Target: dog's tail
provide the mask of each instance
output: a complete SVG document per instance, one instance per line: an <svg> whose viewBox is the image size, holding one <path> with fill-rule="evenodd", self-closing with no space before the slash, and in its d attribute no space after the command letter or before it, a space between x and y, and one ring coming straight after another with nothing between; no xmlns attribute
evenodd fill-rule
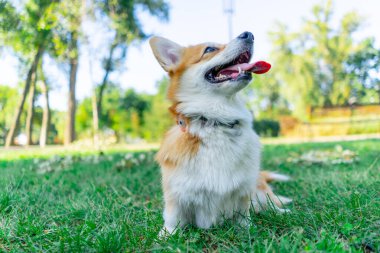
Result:
<svg viewBox="0 0 380 253"><path fill-rule="evenodd" d="M261 171L259 177L257 186L257 190L252 198L252 203L254 208L256 212L259 212L270 208L271 207L280 212L287 212L290 210L282 208L288 203L292 202L292 199L274 194L274 193L269 183L275 181L285 182L290 180L290 177L278 173L265 171Z"/></svg>
<svg viewBox="0 0 380 253"><path fill-rule="evenodd" d="M280 174L273 172L265 171L261 171L260 174L260 178L264 180L268 183L272 182L273 181L277 181L282 182L291 180L290 179L290 177L282 174Z"/></svg>

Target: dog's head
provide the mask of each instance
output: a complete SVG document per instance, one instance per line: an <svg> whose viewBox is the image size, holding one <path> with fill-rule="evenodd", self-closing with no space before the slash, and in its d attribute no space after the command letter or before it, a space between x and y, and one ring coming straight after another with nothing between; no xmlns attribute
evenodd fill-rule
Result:
<svg viewBox="0 0 380 253"><path fill-rule="evenodd" d="M244 32L228 44L206 43L187 47L183 47L167 39L160 37L153 37L150 42L153 52L158 61L164 70L168 72L171 78L171 82L168 91L168 98L174 101L180 101L182 97L188 94L200 94L230 96L234 94L246 86L252 78L252 73L264 73L269 70L270 65L264 62L253 63L249 63L253 53L254 36L249 32Z"/></svg>

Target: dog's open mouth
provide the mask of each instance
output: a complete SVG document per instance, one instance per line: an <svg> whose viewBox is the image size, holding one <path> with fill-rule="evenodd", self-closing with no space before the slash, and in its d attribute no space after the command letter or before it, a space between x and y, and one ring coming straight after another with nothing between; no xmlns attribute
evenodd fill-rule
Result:
<svg viewBox="0 0 380 253"><path fill-rule="evenodd" d="M266 73L272 66L268 63L263 61L259 61L254 63L249 63L251 56L251 51L246 51L241 54L231 62L221 65L215 67L206 72L205 78L212 83L218 83L223 82L228 80L232 80L251 79L251 73L260 74Z"/></svg>

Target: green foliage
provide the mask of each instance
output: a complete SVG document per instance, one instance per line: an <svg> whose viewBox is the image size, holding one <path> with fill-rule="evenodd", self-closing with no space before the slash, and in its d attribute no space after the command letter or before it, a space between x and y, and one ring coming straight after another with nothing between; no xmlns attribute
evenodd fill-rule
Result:
<svg viewBox="0 0 380 253"><path fill-rule="evenodd" d="M19 18L15 9L12 5L11 5L5 0L1 0L0 3L0 30L3 31L10 31L19 25ZM5 38L5 34L1 33L2 37L0 37L3 41Z"/></svg>
<svg viewBox="0 0 380 253"><path fill-rule="evenodd" d="M149 110L150 106L149 96L136 93L133 89L130 89L125 91L115 85L111 85L105 90L104 97L103 108L104 112L100 120L100 127L102 131L113 130L119 140L129 137L135 138L139 137L143 137L143 130L145 119L145 113ZM78 133L83 137L92 135L92 102L91 98L86 98L78 105L77 122L77 127Z"/></svg>
<svg viewBox="0 0 380 253"><path fill-rule="evenodd" d="M116 108L115 106L117 103L113 103L108 100L105 104L104 108L106 112L106 117L101 120L104 122L108 122L110 127L120 136L121 135L135 138L137 137L141 137L141 129L144 124L144 113L149 109L149 103L145 97L137 93L134 90L130 89L122 93L121 91L122 96L119 99L118 104ZM108 106L106 105L108 101Z"/></svg>
<svg viewBox="0 0 380 253"><path fill-rule="evenodd" d="M164 78L157 84L158 90L156 95L139 94L133 89L124 90L115 85L110 85L105 91L104 95L103 108L104 112L100 120L100 127L101 131L113 130L119 141L125 140L125 138L142 138L148 141L156 141L161 139L165 133L173 123L172 117L169 113L168 109L170 105L166 98L166 91L168 84L168 79ZM80 136L85 137L91 136L92 132L92 103L91 98L86 98L78 104L77 120L76 127Z"/></svg>
<svg viewBox="0 0 380 253"><path fill-rule="evenodd" d="M26 61L31 61L32 57L36 54L38 47L44 48L49 43L52 34L52 30L57 23L57 19L53 13L54 8L58 5L55 1L45 0L29 0L24 2L22 8L17 8L8 1L3 1L0 10L0 31L0 40L2 44L13 49L14 52Z"/></svg>
<svg viewBox="0 0 380 253"><path fill-rule="evenodd" d="M51 110L51 122L49 134L48 139L48 143L57 144L62 144L64 139L65 130L66 122L66 112L59 111L55 110Z"/></svg>
<svg viewBox="0 0 380 253"><path fill-rule="evenodd" d="M166 99L166 93L169 82L168 78L163 78L157 85L158 91L156 95L152 96L150 109L145 115L145 124L143 130L144 131L143 136L146 139L150 141L156 141L162 139L164 134L174 123L174 121L168 110L170 103Z"/></svg>
<svg viewBox="0 0 380 253"><path fill-rule="evenodd" d="M128 44L137 39L143 39L147 37L137 15L137 10L142 10L147 11L150 15L158 17L161 21L169 19L168 18L169 5L163 0L94 0L96 8L97 6L97 11L105 15L108 19L108 27L115 32L115 44Z"/></svg>
<svg viewBox="0 0 380 253"><path fill-rule="evenodd" d="M368 38L360 43L358 51L351 55L347 62L347 72L351 74L351 77L354 96L355 98L363 103L380 103L380 78L378 74L380 71L380 49L375 48L375 40L372 38Z"/></svg>
<svg viewBox="0 0 380 253"><path fill-rule="evenodd" d="M5 137L8 130L8 128L10 124L13 119L13 111L16 106L17 106L18 98L18 92L16 88L12 88L8 86L6 86L0 85L0 145L3 145L5 141Z"/></svg>
<svg viewBox="0 0 380 253"><path fill-rule="evenodd" d="M141 120L143 121L143 117L144 113L149 107L149 103L141 96L132 89L128 89L121 100L121 107L128 111L133 110L135 110Z"/></svg>
<svg viewBox="0 0 380 253"><path fill-rule="evenodd" d="M81 27L83 16L85 13L85 8L84 1L70 0L63 1L58 1L55 7L52 11L52 15L55 19L57 21L52 32L52 43L50 44L48 49L51 56L60 61L65 61L68 59L74 59L79 55L79 51L77 43L79 39L83 34L81 32Z"/></svg>
<svg viewBox="0 0 380 253"><path fill-rule="evenodd" d="M157 235L163 224L162 216L163 200L161 189L159 169L152 159L151 153L135 153L125 155L125 149L115 153L105 150L104 154L95 153L86 155L70 150L71 155L67 155L67 150L61 150L63 157L52 157L44 159L34 159L40 156L45 156L51 149L38 150L26 156L24 150L9 151L10 156L21 158L12 160L0 160L0 251L11 252L33 252L37 251L60 252L245 252L378 252L380 245L379 227L380 205L378 193L380 179L379 140L361 141L339 143L343 148L355 151L359 156L359 162L350 164L296 164L288 161L289 156L295 153L300 154L314 150L322 150L334 148L338 143L312 143L292 145L265 145L263 152L263 167L290 175L293 181L275 184L277 193L293 197L294 203L290 205L291 213L282 215L269 210L259 214L251 213L251 223L249 227L243 228L229 221L208 230L200 229L190 226L182 230L177 234L166 239L159 239Z"/></svg>
<svg viewBox="0 0 380 253"><path fill-rule="evenodd" d="M260 119L265 118L277 119L279 115L290 114L289 107L288 103L281 93L281 88L279 84L281 79L278 75L278 73L274 70L264 75L258 75L254 76L250 86L243 90L248 99L249 103L248 106L253 109L256 118Z"/></svg>
<svg viewBox="0 0 380 253"><path fill-rule="evenodd" d="M126 1L116 0L94 0L89 2L73 0L58 1L42 0L11 1L7 0L0 0L0 43L2 47L6 47L19 57L24 69L30 69L29 64L38 56L37 52L47 53L55 60L62 63L70 60L71 66L76 66L81 48L86 42L86 31L82 31L81 27L82 21L85 15L91 14L108 29L114 36L110 44L110 53L105 62L105 76L102 89L108 84L107 76L125 59L127 47L130 43L148 38L139 19L139 12L146 12L165 22L168 18L169 5L163 0L130 0ZM125 92L114 87L108 93L104 103L105 113L100 115L100 127L104 130L111 129L120 137L130 136L134 138L144 136L144 113L149 110L151 96L139 95L131 89L121 96L119 92ZM92 134L92 111L90 99L85 99L79 107L78 117L79 121L77 125L83 137ZM60 141L64 132L64 123L59 112L53 112L54 130L58 135L55 141ZM35 135L38 134L40 115L37 108L36 125L34 129ZM75 79L75 72L71 72L70 83ZM8 116L13 114L9 111ZM29 91L25 90L24 95Z"/></svg>
<svg viewBox="0 0 380 253"><path fill-rule="evenodd" d="M79 135L79 137L90 136L91 136L92 132L92 104L91 98L86 97L88 98L83 99L78 105L76 116L76 129Z"/></svg>
<svg viewBox="0 0 380 253"><path fill-rule="evenodd" d="M288 102L295 115L305 120L307 108L314 106L347 105L353 101L364 103L363 96L367 93L368 83L372 83L372 87L376 86L373 75L364 75L372 70L379 72L379 66L375 64L379 56L379 50L374 49L373 40L369 39L359 42L355 41L352 36L361 28L362 18L355 12L346 13L341 19L337 28L332 25L333 15L332 1L328 1L325 6L314 6L312 18L306 19L301 29L296 32L289 32L285 25L279 25L276 30L270 34L274 47L273 53L274 65L272 71L276 73L276 77L271 85L281 87L277 88Z"/></svg>
<svg viewBox="0 0 380 253"><path fill-rule="evenodd" d="M9 86L0 85L0 145L4 144L6 134L13 119L14 115L14 108L16 108L20 96L17 88L13 88ZM48 143L55 143L56 141L60 142L62 140L64 131L64 113L53 110L51 110L52 116ZM39 137L41 125L42 113L42 107L36 107L33 122L34 126L33 131L33 139L37 140ZM21 122L25 122L25 114L23 114L21 118ZM36 96L40 95L38 89L36 92ZM23 131L22 127L17 131Z"/></svg>
<svg viewBox="0 0 380 253"><path fill-rule="evenodd" d="M105 75L114 70L125 60L128 46L133 42L139 42L148 37L144 30L139 18L138 13L140 11L144 11L157 18L161 21L165 21L168 19L169 5L163 0L94 0L94 7L92 11L96 20L101 22L112 32L113 36L110 42L109 51L109 55L103 59L103 66L105 70Z"/></svg>
<svg viewBox="0 0 380 253"><path fill-rule="evenodd" d="M257 134L262 137L278 137L280 133L280 125L278 121L266 119L261 119L263 120L258 120L254 121L253 126L254 129Z"/></svg>

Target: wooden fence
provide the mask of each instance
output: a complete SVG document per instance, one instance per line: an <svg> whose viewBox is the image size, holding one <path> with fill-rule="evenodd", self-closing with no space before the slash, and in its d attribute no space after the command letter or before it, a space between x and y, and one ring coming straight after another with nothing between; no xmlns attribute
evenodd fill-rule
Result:
<svg viewBox="0 0 380 253"><path fill-rule="evenodd" d="M380 133L380 105L354 105L356 106L344 107L314 108L309 109L308 119L305 121L300 121L293 117L287 116L280 117L281 136L304 137L333 136L342 135L361 134Z"/></svg>

